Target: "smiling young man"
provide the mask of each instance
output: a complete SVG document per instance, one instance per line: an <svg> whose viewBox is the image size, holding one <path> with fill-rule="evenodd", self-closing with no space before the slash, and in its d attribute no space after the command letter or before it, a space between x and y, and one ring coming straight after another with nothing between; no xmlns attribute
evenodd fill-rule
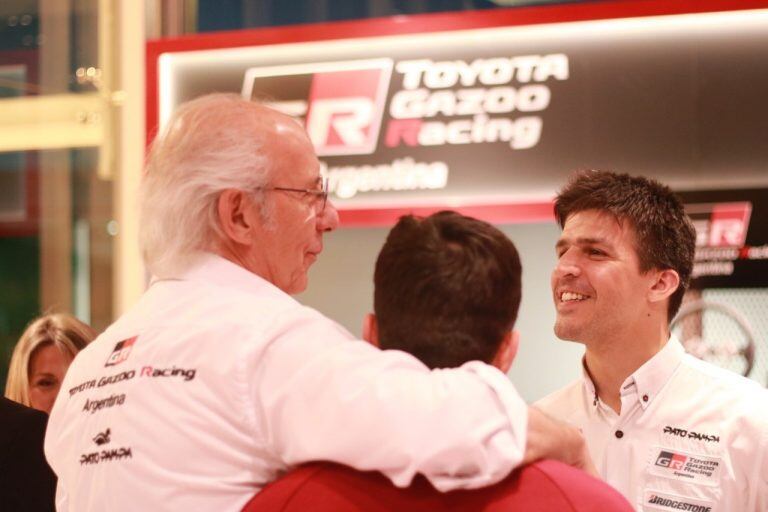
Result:
<svg viewBox="0 0 768 512"><path fill-rule="evenodd" d="M764 512L768 507L768 393L754 382L690 357L670 334L669 323L678 310L692 271L696 235L679 199L666 186L645 178L599 171L578 172L555 199L555 215L563 231L556 245L558 260L551 283L557 314L555 332L559 338L584 344L583 378L536 403L545 411L582 429L600 476L624 494L638 510L664 510Z"/></svg>

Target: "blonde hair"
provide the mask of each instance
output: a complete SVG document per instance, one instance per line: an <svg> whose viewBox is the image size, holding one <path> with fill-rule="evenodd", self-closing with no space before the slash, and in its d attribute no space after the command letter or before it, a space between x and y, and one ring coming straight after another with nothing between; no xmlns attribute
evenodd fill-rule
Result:
<svg viewBox="0 0 768 512"><path fill-rule="evenodd" d="M18 340L11 357L5 391L5 397L27 406L31 406L29 394L30 385L29 378L29 366L32 355L37 349L49 345L54 345L63 353L73 357L97 336L95 331L89 326L69 314L47 314L32 321Z"/></svg>

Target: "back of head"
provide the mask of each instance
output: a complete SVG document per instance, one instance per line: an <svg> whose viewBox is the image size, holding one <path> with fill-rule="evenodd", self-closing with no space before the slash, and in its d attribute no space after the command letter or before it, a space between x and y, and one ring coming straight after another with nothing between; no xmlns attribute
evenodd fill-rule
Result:
<svg viewBox="0 0 768 512"><path fill-rule="evenodd" d="M604 171L589 170L575 173L567 184L559 193L555 201L555 215L561 229L572 214L588 210L607 211L620 222L628 222L635 233L640 271L672 269L679 273L680 286L670 297L668 309L668 321L672 319L678 310L692 273L695 248L695 230L680 200L667 186L648 178Z"/></svg>
<svg viewBox="0 0 768 512"><path fill-rule="evenodd" d="M398 349L410 352L431 368L455 367L471 360L492 361L506 332L512 328L516 319L521 297L521 266L518 254L512 242L499 230L485 222L448 211L443 211L424 218L403 216L390 232L377 260L375 272L374 308L378 324L379 344L382 349Z"/></svg>
<svg viewBox="0 0 768 512"><path fill-rule="evenodd" d="M5 392L5 397L27 406L31 406L29 391L30 387L29 378L29 366L32 355L37 349L48 345L54 345L63 353L73 357L97 336L95 331L89 326L69 314L50 314L37 318L31 322L19 339L15 347L11 358Z"/></svg>
<svg viewBox="0 0 768 512"><path fill-rule="evenodd" d="M176 110L165 127L152 144L139 193L139 244L147 268L157 277L165 277L188 266L199 251L215 249L215 244L223 238L216 215L216 200L222 191L230 188L255 191L267 182L269 161L265 153L276 133L275 120L279 114L257 103L246 100L235 94L210 94L185 103Z"/></svg>

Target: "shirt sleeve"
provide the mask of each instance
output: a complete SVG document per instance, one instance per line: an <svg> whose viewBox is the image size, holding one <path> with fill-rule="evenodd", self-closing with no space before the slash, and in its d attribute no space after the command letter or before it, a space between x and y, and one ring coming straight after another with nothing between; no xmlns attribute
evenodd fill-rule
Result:
<svg viewBox="0 0 768 512"><path fill-rule="evenodd" d="M460 368L431 371L413 356L399 351L381 351L353 337L335 323L313 311L309 313L276 320L267 347L254 362L251 394L258 419L277 457L289 465L318 460L334 461L361 470L380 470L398 486L408 486L416 473L421 473L440 491L482 487L499 481L522 461L526 441L527 407L505 375L495 368L480 362L470 362Z"/></svg>

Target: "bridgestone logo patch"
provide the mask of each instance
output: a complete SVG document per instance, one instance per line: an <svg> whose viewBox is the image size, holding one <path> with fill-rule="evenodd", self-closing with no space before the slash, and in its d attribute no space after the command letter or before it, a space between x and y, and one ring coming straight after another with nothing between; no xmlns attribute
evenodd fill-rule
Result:
<svg viewBox="0 0 768 512"><path fill-rule="evenodd" d="M712 504L707 501L684 497L663 493L653 490L646 490L643 499L644 508L671 511L704 512L712 512Z"/></svg>

